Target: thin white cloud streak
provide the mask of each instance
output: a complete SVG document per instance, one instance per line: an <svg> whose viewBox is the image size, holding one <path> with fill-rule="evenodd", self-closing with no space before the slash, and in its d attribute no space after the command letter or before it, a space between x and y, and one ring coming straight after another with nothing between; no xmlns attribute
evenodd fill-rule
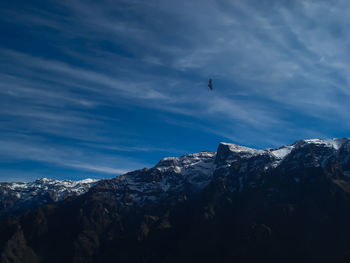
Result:
<svg viewBox="0 0 350 263"><path fill-rule="evenodd" d="M61 86L61 89L54 89L47 87L52 85L45 84L22 77L16 77L5 74L0 74L0 78L3 80L0 84L0 92L5 96L16 98L21 98L30 100L33 104L35 102L49 106L76 106L84 108L92 108L97 106L97 102L88 99L90 98L78 97L72 93L65 91L63 86Z"/></svg>
<svg viewBox="0 0 350 263"><path fill-rule="evenodd" d="M0 139L1 148L0 151L0 155L4 161L7 160L28 160L42 162L70 168L74 168L80 170L84 170L116 175L144 167L144 164L138 163L132 160L114 155L109 155L101 153L97 156L91 152L78 147L66 146L51 145L45 140L41 140L28 136L23 137ZM26 141L22 140L26 137Z"/></svg>
<svg viewBox="0 0 350 263"><path fill-rule="evenodd" d="M173 148L152 147L150 146L130 146L110 145L101 144L87 143L82 143L82 145L95 148L103 149L121 152L162 152L181 153L186 153L186 151Z"/></svg>
<svg viewBox="0 0 350 263"><path fill-rule="evenodd" d="M92 171L109 174L117 175L122 174L124 174L130 171L131 170L122 169L118 169L107 167L90 165L90 164L73 163L69 163L65 165L69 167L75 168Z"/></svg>
<svg viewBox="0 0 350 263"><path fill-rule="evenodd" d="M68 64L59 61L45 60L9 50L0 49L0 52L5 56L9 56L18 62L29 65L33 68L43 72L54 74L53 79L54 81L61 82L60 76L65 77L62 79L70 79L74 84L77 83L76 87L80 87L96 93L104 95L104 99L107 99L106 93L115 97L116 95L140 99L170 100L171 99L160 91L153 88L151 84L143 81L131 81L133 80L126 81L93 71L74 67Z"/></svg>
<svg viewBox="0 0 350 263"><path fill-rule="evenodd" d="M48 177L50 177L48 175L44 173L36 172L25 171L13 169L3 169L1 170L0 183L5 182L28 182L33 181L39 178Z"/></svg>

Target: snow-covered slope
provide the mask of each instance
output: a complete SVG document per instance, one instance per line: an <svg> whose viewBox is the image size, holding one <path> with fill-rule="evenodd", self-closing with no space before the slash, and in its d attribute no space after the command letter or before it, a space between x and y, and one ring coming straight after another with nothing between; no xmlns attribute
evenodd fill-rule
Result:
<svg viewBox="0 0 350 263"><path fill-rule="evenodd" d="M20 213L34 208L38 206L63 200L70 196L77 196L85 193L98 182L98 180L88 179L78 181L64 180L55 180L46 178L42 178L32 182L25 183L21 182L15 183L0 183L0 218L7 215Z"/></svg>
<svg viewBox="0 0 350 263"><path fill-rule="evenodd" d="M215 166L216 152L203 151L198 153L190 154L179 157L168 157L163 159L153 168L134 171L118 177L112 180L102 181L98 184L101 187L113 188L119 200L125 204L131 204L135 203L142 204L149 202L153 202L165 198L171 198L175 200L186 198L184 194L195 193L207 186L211 180Z"/></svg>
<svg viewBox="0 0 350 263"><path fill-rule="evenodd" d="M78 181L66 180L55 180L46 178L42 178L33 182L23 183L24 182L14 183L0 183L2 195L10 195L17 198L22 199L29 199L34 197L34 196L46 194L46 193L51 197L53 201L58 201L62 200L68 196L76 195L80 195L88 191L91 186L95 185L98 180L92 179L86 179Z"/></svg>
<svg viewBox="0 0 350 263"><path fill-rule="evenodd" d="M281 165L283 161L300 158L306 160L311 156L309 165L313 166L315 165L324 167L331 158L346 158L349 152L350 146L350 139L346 138L336 138L334 139L326 140L316 139L300 140L291 145L287 145L276 149L270 149L260 150L227 143L220 143L218 150L217 158L216 162L220 165L225 165L230 166L237 163L238 161L246 163L250 163L250 169L253 170L260 168L259 164L263 165L264 170L276 168ZM247 167L241 167L243 172L247 172Z"/></svg>

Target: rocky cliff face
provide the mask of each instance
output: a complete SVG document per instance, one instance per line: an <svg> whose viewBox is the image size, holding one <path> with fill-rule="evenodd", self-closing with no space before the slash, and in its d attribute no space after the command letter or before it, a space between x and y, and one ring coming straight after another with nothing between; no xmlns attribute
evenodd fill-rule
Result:
<svg viewBox="0 0 350 263"><path fill-rule="evenodd" d="M32 212L18 218L8 219L0 224L0 249L3 262L152 262L341 262L349 262L350 255L350 139L318 140L299 140L294 144L275 149L258 150L232 144L220 143L217 152L202 152L175 158L165 158L152 168L135 171L110 180L99 181L85 194L41 207Z"/></svg>

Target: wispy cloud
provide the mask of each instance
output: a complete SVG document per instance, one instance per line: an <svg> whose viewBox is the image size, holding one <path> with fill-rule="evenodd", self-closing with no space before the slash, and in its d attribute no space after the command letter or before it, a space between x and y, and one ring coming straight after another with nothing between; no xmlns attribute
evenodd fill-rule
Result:
<svg viewBox="0 0 350 263"><path fill-rule="evenodd" d="M168 152L175 153L185 153L185 151L174 148L166 148L150 146L133 146L115 145L111 145L91 143L82 143L82 145L95 148L107 149L108 150L120 152L165 152L170 153Z"/></svg>
<svg viewBox="0 0 350 263"><path fill-rule="evenodd" d="M96 171L97 172L115 175L126 173L128 171L144 167L146 165L117 155L109 155L105 153L98 153L98 155L87 148L82 148L78 146L63 146L50 144L48 140L41 138L24 135L22 136L17 136L15 140L13 138L4 138L0 140L1 147L0 152L1 159L4 161L15 160L19 161L24 160L29 160L51 164L66 167L74 168L80 170Z"/></svg>

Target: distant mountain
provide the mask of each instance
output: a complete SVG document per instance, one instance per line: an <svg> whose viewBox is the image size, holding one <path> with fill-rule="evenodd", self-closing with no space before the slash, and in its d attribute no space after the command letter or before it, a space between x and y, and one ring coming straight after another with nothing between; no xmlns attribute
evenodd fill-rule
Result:
<svg viewBox="0 0 350 263"><path fill-rule="evenodd" d="M350 138L326 140L301 140L289 145L274 149L259 150L221 142L216 153L207 151L178 157L164 158L154 168L138 170L109 180L98 181L84 194L40 207L19 217L9 218L0 223L0 247L2 262L196 262L350 262Z"/></svg>
<svg viewBox="0 0 350 263"><path fill-rule="evenodd" d="M42 205L64 200L65 199L71 196L77 196L87 192L89 188L96 184L98 180L88 179L78 181L64 180L55 180L46 178L42 178L33 182L25 183L0 183L0 220L9 216L18 215Z"/></svg>

